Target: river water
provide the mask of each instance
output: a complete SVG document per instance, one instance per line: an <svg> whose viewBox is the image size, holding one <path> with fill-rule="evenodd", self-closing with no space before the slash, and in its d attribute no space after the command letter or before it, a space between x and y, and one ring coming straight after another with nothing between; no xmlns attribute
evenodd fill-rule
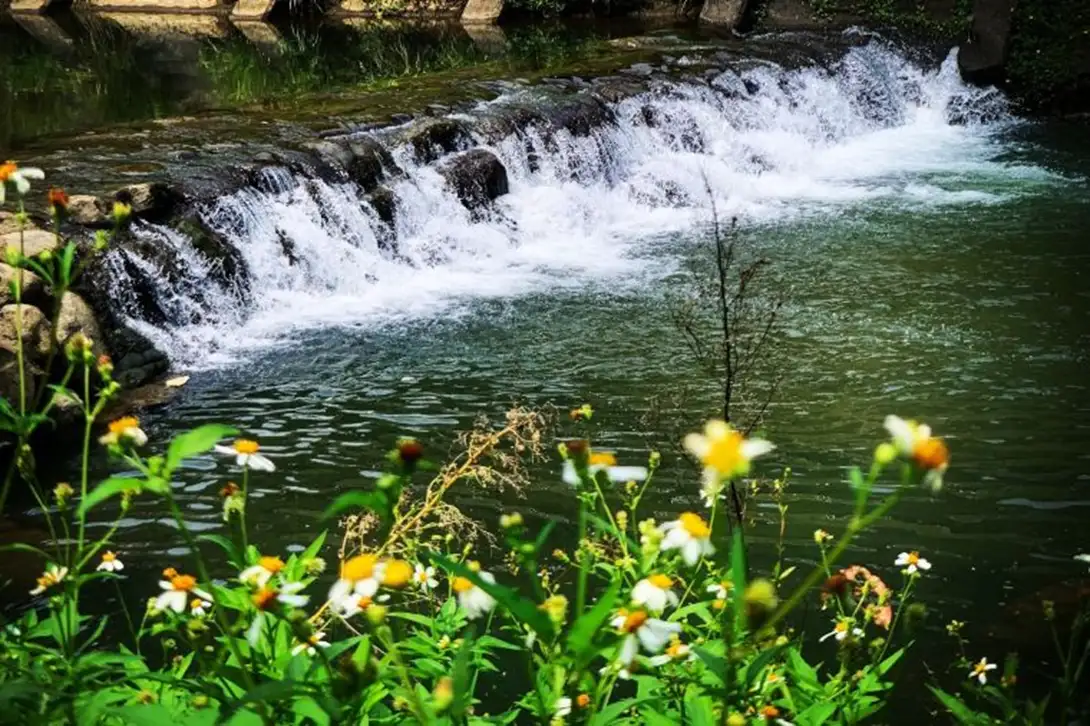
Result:
<svg viewBox="0 0 1090 726"><path fill-rule="evenodd" d="M176 400L146 417L153 442L203 422L230 422L259 440L279 471L258 477L250 518L264 552L304 546L322 526L318 515L337 493L372 485L395 438L412 434L439 452L480 414L500 415L510 403L596 406L597 443L636 463L652 448L664 451L664 471L649 507L662 518L698 506L696 469L673 451L677 436L716 412L716 390L686 358L670 314L686 268L708 262L708 183L721 214L739 217L739 243L768 258L788 303L775 355L787 377L763 428L779 448L756 469L769 478L791 466L786 557L803 567L814 562L813 529L842 530L851 506L845 467L866 463L887 412L925 420L949 441L953 461L942 493L912 492L889 519L862 536L850 556L896 583L893 560L902 550L917 549L934 564L918 591L933 608L933 629L952 618L968 619L979 635L1000 627L1013 603L1086 574L1071 555L1090 549L1087 354L1090 152L1084 126L1017 119L997 94L963 87L952 58L921 61L877 38L824 69L785 70L761 62L716 79L723 94L680 85L651 104L686 136L634 122L646 100L621 102L616 126L550 143L529 133L488 144L509 169L512 190L484 217L470 215L442 186L433 168L398 157L408 172L395 189L402 201L396 231L401 258L379 253L375 220L352 188L285 178L270 191L242 190L211 205L205 215L244 252L254 294L242 304L229 290L210 291L211 306L194 323L184 290L170 290L179 319L164 326L141 325L193 377ZM487 521L514 507L535 518L569 519L574 508L553 462L539 466L524 499L456 491L454 501ZM157 570L181 554L176 535L153 506L141 503L123 524L123 556L151 592ZM179 495L193 529L222 531L218 493L227 468L208 459L187 473ZM752 537L757 565L771 562L777 527L772 505L758 501ZM294 263L284 260L280 238L294 242ZM147 230L174 244L169 230ZM525 90L491 103L513 103Z"/></svg>

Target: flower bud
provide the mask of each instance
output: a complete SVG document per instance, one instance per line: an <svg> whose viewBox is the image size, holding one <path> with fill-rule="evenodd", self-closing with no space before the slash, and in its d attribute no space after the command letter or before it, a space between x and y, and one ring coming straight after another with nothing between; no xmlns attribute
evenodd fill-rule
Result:
<svg viewBox="0 0 1090 726"><path fill-rule="evenodd" d="M504 514L500 516L500 527L506 530L511 529L515 527L519 527L523 525L523 518L521 514L515 511L514 513Z"/></svg>
<svg viewBox="0 0 1090 726"><path fill-rule="evenodd" d="M54 497L58 506L63 508L67 502L75 494L73 487L69 484L65 482L60 482L54 488Z"/></svg>
<svg viewBox="0 0 1090 726"><path fill-rule="evenodd" d="M453 680L449 677L444 677L439 679L433 692L432 705L438 713L444 711L450 706L453 701L454 696L453 689Z"/></svg>
<svg viewBox="0 0 1090 726"><path fill-rule="evenodd" d="M125 222L132 214L132 209L131 205L123 201L119 200L114 202L112 209L112 215L116 223L121 224Z"/></svg>
<svg viewBox="0 0 1090 726"><path fill-rule="evenodd" d="M898 454L897 448L891 442L883 442L876 447L874 455L875 462L882 466L886 466L892 462L897 458Z"/></svg>
<svg viewBox="0 0 1090 726"><path fill-rule="evenodd" d="M382 605L374 604L367 608L365 612L368 620L371 624L377 626L384 622L388 614L388 608Z"/></svg>
<svg viewBox="0 0 1090 726"><path fill-rule="evenodd" d="M93 246L95 251L103 251L109 246L109 238L106 232L102 230L95 231Z"/></svg>

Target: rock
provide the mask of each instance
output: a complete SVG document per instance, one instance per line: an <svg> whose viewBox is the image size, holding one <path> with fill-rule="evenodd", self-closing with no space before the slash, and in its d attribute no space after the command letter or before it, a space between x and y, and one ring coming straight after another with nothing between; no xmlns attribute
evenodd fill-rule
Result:
<svg viewBox="0 0 1090 726"><path fill-rule="evenodd" d="M396 171L396 166L388 150L378 141L370 137L363 137L350 140L347 145L352 157L347 168L350 177L363 188L364 192L370 192L390 173Z"/></svg>
<svg viewBox="0 0 1090 726"><path fill-rule="evenodd" d="M15 214L8 212L0 211L0 236L18 232L20 227Z"/></svg>
<svg viewBox="0 0 1090 726"><path fill-rule="evenodd" d="M630 75L640 77L650 77L654 71L653 67L647 63L638 63L618 72L626 75Z"/></svg>
<svg viewBox="0 0 1090 726"><path fill-rule="evenodd" d="M418 160L422 162L434 161L444 154L468 148L471 142L471 138L467 130L461 123L449 118L427 118L405 130L401 135L401 141L412 146Z"/></svg>
<svg viewBox="0 0 1090 726"><path fill-rule="evenodd" d="M455 156L439 170L465 207L471 210L479 209L509 191L506 169L497 157L492 153L483 149L475 149Z"/></svg>
<svg viewBox="0 0 1090 726"><path fill-rule="evenodd" d="M397 207L397 199L395 193L388 187L384 186L380 186L365 197L365 201L373 208L379 219L387 225L392 227L395 222Z"/></svg>
<svg viewBox="0 0 1090 726"><path fill-rule="evenodd" d="M303 143L303 148L311 153L315 160L321 165L335 167L335 173L342 175L347 175L347 171L353 160L353 154L346 144L339 141L322 140Z"/></svg>
<svg viewBox="0 0 1090 726"><path fill-rule="evenodd" d="M41 278L27 270L22 270L23 282L21 292L21 301L26 304L31 305L44 310L48 310L50 306L50 296ZM13 283L17 276L17 269L0 262L0 307L15 302L11 292Z"/></svg>
<svg viewBox="0 0 1090 726"><path fill-rule="evenodd" d="M8 304L0 308L0 348L14 355L19 347L15 344L21 336L25 359L30 362L37 362L48 354L50 345L49 323L44 314L38 309L29 305ZM17 316L21 312L22 317L21 326ZM22 332L20 337L16 332L20 327Z"/></svg>
<svg viewBox="0 0 1090 726"><path fill-rule="evenodd" d="M167 185L159 182L151 182L132 185L122 188L115 193L115 200L131 205L133 217L153 221L163 221L172 214L177 205L182 200L182 195Z"/></svg>
<svg viewBox="0 0 1090 726"><path fill-rule="evenodd" d="M106 228L112 226L111 208L105 201L91 195L72 195L69 200L67 215L69 221L85 226Z"/></svg>
<svg viewBox="0 0 1090 726"><path fill-rule="evenodd" d="M587 136L594 130L614 121L615 115L611 108L597 96L580 93L563 99L543 110L548 120L555 127L565 129L575 136Z"/></svg>
<svg viewBox="0 0 1090 726"><path fill-rule="evenodd" d="M92 341L92 349L96 357L106 352L106 347L97 320L90 306L78 295L72 292L66 292L61 302L57 323L56 335L60 344L64 345L75 333L80 332Z"/></svg>
<svg viewBox="0 0 1090 726"><path fill-rule="evenodd" d="M700 16L701 22L732 28L736 28L742 23L749 0L705 0Z"/></svg>
<svg viewBox="0 0 1090 726"><path fill-rule="evenodd" d="M1004 80L1004 70L1007 61L1015 0L974 0L972 18L968 41L961 46L958 56L959 68L964 79L970 82L983 85L998 83Z"/></svg>
<svg viewBox="0 0 1090 726"><path fill-rule="evenodd" d="M21 240L23 253L30 258L46 251L54 251L60 246L57 236L53 233L38 229L26 229L22 233L18 232L9 233L0 237L0 249L6 250L12 248L19 252Z"/></svg>

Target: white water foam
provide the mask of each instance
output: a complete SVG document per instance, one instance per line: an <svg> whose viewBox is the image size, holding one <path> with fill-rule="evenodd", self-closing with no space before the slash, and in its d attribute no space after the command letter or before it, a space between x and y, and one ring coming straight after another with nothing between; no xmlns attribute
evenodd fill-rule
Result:
<svg viewBox="0 0 1090 726"><path fill-rule="evenodd" d="M996 133L1011 121L997 92L969 88L959 80L953 53L938 69L923 69L880 41L852 49L834 67L786 71L768 62L721 74L711 85L667 84L616 105L617 124L604 126L583 137L526 129L489 147L507 167L511 188L490 213L474 215L462 206L435 169L394 150L405 177L391 185L397 197L396 253L389 251L389 234L356 187L274 172L264 190L245 189L219 200L205 217L241 251L250 271L251 295L223 291L205 296L203 317L196 323L190 310L165 324L135 323L181 366L212 366L318 326L379 324L455 310L466 300L519 295L571 285L619 286L670 272L670 260L647 257L647 238L683 232L707 219L709 187L722 214L739 216L746 223L774 223L807 215L835 214L872 202L922 208L951 204L988 204L1004 198L995 181L1046 173L997 161L1004 148ZM525 103L529 90L481 106Z"/></svg>

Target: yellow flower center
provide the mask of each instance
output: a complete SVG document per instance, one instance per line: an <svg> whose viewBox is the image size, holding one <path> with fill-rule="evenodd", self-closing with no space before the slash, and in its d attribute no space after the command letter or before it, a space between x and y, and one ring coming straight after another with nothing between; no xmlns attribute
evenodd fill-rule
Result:
<svg viewBox="0 0 1090 726"><path fill-rule="evenodd" d="M682 528L694 538L699 539L706 539L710 537L710 529L706 522L698 515L694 513L687 512L680 515L678 520Z"/></svg>
<svg viewBox="0 0 1090 726"><path fill-rule="evenodd" d="M10 160L0 165L0 183L8 181L18 168L16 163Z"/></svg>
<svg viewBox="0 0 1090 726"><path fill-rule="evenodd" d="M203 609L205 605L204 601L197 599L193 599L190 603L190 609L195 611L196 610Z"/></svg>
<svg viewBox="0 0 1090 726"><path fill-rule="evenodd" d="M256 454L260 448L259 445L256 441L244 439L238 439L233 444L233 448L238 454L245 455L249 455Z"/></svg>
<svg viewBox="0 0 1090 726"><path fill-rule="evenodd" d="M636 611L627 615L621 629L627 633L634 633L646 622L649 616L645 611Z"/></svg>
<svg viewBox="0 0 1090 726"><path fill-rule="evenodd" d="M780 716L780 712L779 709L772 705L768 705L761 708L760 714L765 720L770 721Z"/></svg>
<svg viewBox="0 0 1090 726"><path fill-rule="evenodd" d="M840 621L836 623L834 630L838 633L846 633L849 627L847 621Z"/></svg>
<svg viewBox="0 0 1090 726"><path fill-rule="evenodd" d="M39 587L43 588L48 588L55 584L55 578L50 574L47 573L37 578L37 583Z"/></svg>
<svg viewBox="0 0 1090 726"><path fill-rule="evenodd" d="M452 588L455 593L463 594L470 591L474 586L472 582L468 578L460 577L456 577L451 581Z"/></svg>
<svg viewBox="0 0 1090 726"><path fill-rule="evenodd" d="M172 567L168 567L162 571L162 575L166 580L171 580L179 575L176 569Z"/></svg>
<svg viewBox="0 0 1090 726"><path fill-rule="evenodd" d="M377 563L377 557L372 554L364 554L352 558L344 562L341 567L341 579L347 580L353 582L366 579L372 576L375 564Z"/></svg>
<svg viewBox="0 0 1090 726"><path fill-rule="evenodd" d="M276 599L277 595L276 591L269 588L264 588L252 595L252 601L256 608L260 610L265 610L272 606Z"/></svg>
<svg viewBox="0 0 1090 726"><path fill-rule="evenodd" d="M117 435L121 435L128 431L139 427L139 420L135 417L128 416L118 419L112 422L108 425L109 432Z"/></svg>
<svg viewBox="0 0 1090 726"><path fill-rule="evenodd" d="M108 551L102 555L102 561L107 563L116 561L116 554L112 552Z"/></svg>
<svg viewBox="0 0 1090 726"><path fill-rule="evenodd" d="M916 442L912 452L912 457L917 466L926 470L944 469L948 465L949 453L946 444L939 438L928 438Z"/></svg>
<svg viewBox="0 0 1090 726"><path fill-rule="evenodd" d="M679 640L675 640L666 648L666 654L675 660L683 657L687 654L689 649L688 646L683 643Z"/></svg>
<svg viewBox="0 0 1090 726"><path fill-rule="evenodd" d="M417 582L421 583L425 583L429 579L426 570L421 570L416 572L414 577Z"/></svg>
<svg viewBox="0 0 1090 726"><path fill-rule="evenodd" d="M588 465L595 466L616 466L617 462L615 455L607 452L592 452L588 459Z"/></svg>
<svg viewBox="0 0 1090 726"><path fill-rule="evenodd" d="M413 572L411 565L407 561L393 559L387 562L383 574L383 584L388 587L395 588L399 588L403 587L411 580Z"/></svg>
<svg viewBox="0 0 1090 726"><path fill-rule="evenodd" d="M720 437L710 440L707 452L704 456L702 462L706 466L712 468L723 474L730 474L735 472L746 463L742 453L742 446L745 440L741 434L731 428L726 434Z"/></svg>
<svg viewBox="0 0 1090 726"><path fill-rule="evenodd" d="M917 565L920 559L919 553L914 551L908 554L907 561L907 565Z"/></svg>
<svg viewBox="0 0 1090 726"><path fill-rule="evenodd" d="M196 586L196 580L193 576L187 575L174 575L170 582L172 590L188 592L193 590Z"/></svg>
<svg viewBox="0 0 1090 726"><path fill-rule="evenodd" d="M590 703L590 699L589 694L585 693L581 693L577 696L576 703L579 708L586 708Z"/></svg>
<svg viewBox="0 0 1090 726"><path fill-rule="evenodd" d="M973 675L978 675L987 672L987 663L983 660L975 664L973 670Z"/></svg>
<svg viewBox="0 0 1090 726"><path fill-rule="evenodd" d="M660 589L666 590L671 588L673 584L671 578L663 574L656 574L647 578L647 581L654 586Z"/></svg>
<svg viewBox="0 0 1090 726"><path fill-rule="evenodd" d="M259 563L260 567L275 575L281 571L285 565L285 564L279 557L265 556L260 558Z"/></svg>

